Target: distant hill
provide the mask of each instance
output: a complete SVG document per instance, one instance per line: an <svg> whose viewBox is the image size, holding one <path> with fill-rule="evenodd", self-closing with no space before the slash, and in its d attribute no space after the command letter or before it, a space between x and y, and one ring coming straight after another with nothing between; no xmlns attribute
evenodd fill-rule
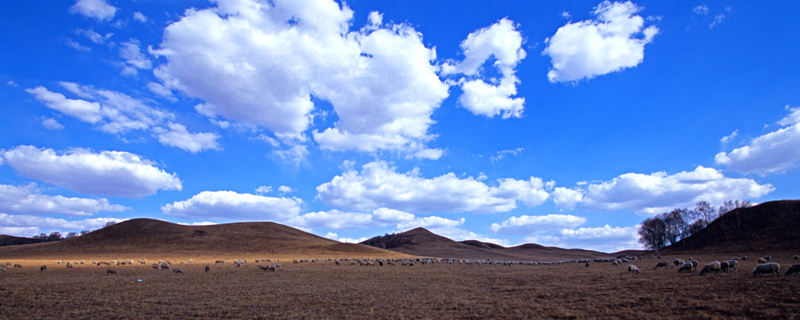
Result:
<svg viewBox="0 0 800 320"><path fill-rule="evenodd" d="M145 254L235 254L248 253L258 255L335 255L351 257L365 256L386 257L397 255L393 252L356 244L347 244L324 238L276 223L262 222L237 223L203 226L189 226L151 219L131 219L73 238L55 242L0 247L0 256L7 257L94 254L138 253Z"/></svg>
<svg viewBox="0 0 800 320"><path fill-rule="evenodd" d="M42 240L24 237L20 237L8 235L0 235L0 246L8 246L26 244L38 243L43 242Z"/></svg>
<svg viewBox="0 0 800 320"><path fill-rule="evenodd" d="M447 258L457 258L481 260L485 259L511 261L551 261L588 258L608 257L608 254L589 250L569 249L564 249L553 247L546 247L534 244L527 244L514 247L505 247L495 244L472 240L459 242L435 234L423 228L417 228L402 233L375 237L360 243L416 256L423 256Z"/></svg>
<svg viewBox="0 0 800 320"><path fill-rule="evenodd" d="M662 250L664 252L694 251L731 252L773 251L796 250L800 247L800 199L768 202L748 208L739 208L725 214L714 221L705 228L688 237L673 244Z"/></svg>

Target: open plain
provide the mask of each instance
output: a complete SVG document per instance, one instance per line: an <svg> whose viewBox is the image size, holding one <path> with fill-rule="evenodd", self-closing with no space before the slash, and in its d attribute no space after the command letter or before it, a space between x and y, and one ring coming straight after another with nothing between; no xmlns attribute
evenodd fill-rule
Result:
<svg viewBox="0 0 800 320"><path fill-rule="evenodd" d="M70 256L70 260L85 262L68 268L52 259L14 260L9 262L22 264L23 268L8 267L8 273L0 273L0 318L10 319L151 318L255 318L364 319L368 318L401 319L538 319L616 318L621 319L736 319L741 318L788 319L800 316L800 275L785 277L782 273L795 262L789 252L751 253L693 256L703 267L708 261L746 255L752 256L735 271L717 274L679 273L673 264L667 269L652 270L657 262L686 256L645 257L631 262L643 271L639 274L627 273L626 264L615 266L607 262L554 264L550 265L488 265L432 263L411 266L389 265L363 266L351 260L337 265L333 260L321 259L317 262L292 263L293 260L313 257L273 256L269 265L279 258L282 267L276 272L261 271L253 256L240 255L240 259L248 258L249 263L238 269L229 257L170 256L148 257L148 264L101 266L91 265L92 256ZM751 271L759 254L771 254L774 261L781 264L781 276L752 277ZM182 267L184 274L155 270L150 265L159 259L171 259L173 267ZM108 268L114 268L119 274L105 274ZM140 259L122 254L119 258ZM226 258L227 264L213 263ZM46 265L47 269L40 272L39 265ZM205 265L210 265L210 272L204 272Z"/></svg>

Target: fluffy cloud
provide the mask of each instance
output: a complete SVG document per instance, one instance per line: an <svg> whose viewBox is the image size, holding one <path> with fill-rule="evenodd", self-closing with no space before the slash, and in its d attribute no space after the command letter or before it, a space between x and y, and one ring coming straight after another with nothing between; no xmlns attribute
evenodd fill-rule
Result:
<svg viewBox="0 0 800 320"><path fill-rule="evenodd" d="M51 231L70 232L77 232L83 230L92 230L101 228L109 222L118 222L122 219L108 218L94 218L78 220L69 220L57 218L35 216L23 215L11 215L0 212L0 234L4 234L27 237L37 235L41 232L48 233Z"/></svg>
<svg viewBox="0 0 800 320"><path fill-rule="evenodd" d="M127 75L137 75L137 69L141 69L148 70L152 68L152 63L142 52L140 48L140 42L135 39L130 39L130 40L121 44L120 51L120 57L124 60L124 64L122 74Z"/></svg>
<svg viewBox="0 0 800 320"><path fill-rule="evenodd" d="M42 125L46 128L50 130L59 130L64 128L65 127L56 120L52 118L47 118L42 121Z"/></svg>
<svg viewBox="0 0 800 320"><path fill-rule="evenodd" d="M753 139L748 145L735 149L729 153L721 152L715 156L715 162L719 165L725 165L731 170L746 173L757 173L762 174L782 172L797 167L800 163L800 107L791 108L787 107L791 114L777 123L783 127L777 130Z"/></svg>
<svg viewBox="0 0 800 320"><path fill-rule="evenodd" d="M553 190L552 195L555 204L560 208L570 209L574 209L583 199L583 192L579 189L569 189L561 187L558 187Z"/></svg>
<svg viewBox="0 0 800 320"><path fill-rule="evenodd" d="M5 162L22 176L47 182L71 190L87 194L137 198L153 194L160 190L182 190L182 183L175 174L168 174L163 170L155 167L153 163L135 154L116 151L104 151L97 153L84 149L75 149L60 154L51 149L41 149L31 146L19 146L13 149L0 151L0 156Z"/></svg>
<svg viewBox="0 0 800 320"><path fill-rule="evenodd" d="M297 198L280 198L227 191L203 191L187 200L174 202L161 207L162 212L166 215L192 219L225 220L261 221L287 221L299 215L303 201Z"/></svg>
<svg viewBox="0 0 800 320"><path fill-rule="evenodd" d="M529 236L525 238L525 241L550 246L555 246L563 248L579 248L611 253L628 249L640 249L637 232L639 228L638 225L626 227L613 227L606 225L602 227L571 229L563 229L553 234Z"/></svg>
<svg viewBox="0 0 800 320"><path fill-rule="evenodd" d="M114 134L126 133L135 130L150 130L157 134L161 144L177 147L193 153L209 149L220 149L216 141L220 136L214 133L189 133L185 126L171 122L173 114L151 106L145 102L122 93L108 90L97 89L91 86L87 86L69 82L61 82L60 86L81 99L71 99L60 93L50 91L42 86L26 90L47 107L85 122L93 124L101 131ZM129 61L128 63L140 64L144 62ZM151 89L158 90L158 84Z"/></svg>
<svg viewBox="0 0 800 320"><path fill-rule="evenodd" d="M586 209L603 211L624 209L633 210L640 214L655 214L667 211L677 207L693 207L698 201L707 201L713 204L720 204L726 200L759 198L773 191L774 187L769 184L761 185L751 179L726 177L720 172L712 168L705 168L699 165L694 171L677 173L673 175L669 175L664 172L657 172L649 175L634 173L623 174L611 180L598 183L590 183L586 187L582 203L582 207Z"/></svg>
<svg viewBox="0 0 800 320"><path fill-rule="evenodd" d="M404 174L398 172L386 162L378 161L363 165L361 173L350 169L317 187L318 198L328 206L350 210L367 211L379 208L388 208L417 213L446 212L475 212L480 213L503 212L516 208L516 201L520 200L530 206L539 205L548 198L548 193L544 191L541 179L533 177L529 180L501 179L498 186L491 187L480 181L473 178L460 179L452 173L429 179L418 176L417 170Z"/></svg>
<svg viewBox="0 0 800 320"><path fill-rule="evenodd" d="M197 153L208 149L219 150L221 149L217 141L220 136L215 133L189 133L185 126L171 122L167 124L169 131L159 127L153 130L158 134L158 141L164 145L174 146L192 153Z"/></svg>
<svg viewBox="0 0 800 320"><path fill-rule="evenodd" d="M110 211L115 212L124 211L130 209L124 206L111 204L106 198L95 199L44 195L33 183L26 186L0 185L0 213L11 213L27 215L36 214L61 214L71 216L90 216L98 213L101 211Z"/></svg>
<svg viewBox="0 0 800 320"><path fill-rule="evenodd" d="M644 19L636 13L642 9L629 1L624 3L604 1L596 7L593 13L597 16L597 20L587 20L568 24L558 29L555 35L546 40L547 46L542 54L551 57L552 67L548 74L548 79L552 82L563 82L578 81L585 78L589 79L609 73L636 66L643 60L644 52L644 46L652 41L658 30L655 26L644 27Z"/></svg>
<svg viewBox="0 0 800 320"><path fill-rule="evenodd" d="M435 58L435 52L423 45L420 34L410 27L402 24L383 27L379 14L371 14L369 23L362 30L349 32L353 11L330 0L284 1L237 1L219 0L216 7L203 10L191 10L180 20L167 27L160 47L155 53L166 58L167 62L154 71L166 88L177 90L206 101L200 113L213 118L221 117L243 124L269 130L284 141L303 140L304 132L311 126L312 97L330 102L339 118L334 127L312 133L322 149L373 151L385 149L415 152L424 148L424 143L432 138L427 131L433 123L430 117L433 111L448 94L448 86L441 82L431 61Z"/></svg>
<svg viewBox="0 0 800 320"><path fill-rule="evenodd" d="M494 65L502 75L501 79L492 81L488 83L481 79L465 80L462 84L463 93L459 100L460 104L475 114L490 117L500 115L504 118L515 117L521 117L524 109L524 98L510 98L517 93L516 84L520 81L515 75L514 67L526 56L526 52L522 49L523 40L521 34L516 29L512 21L505 18L489 27L484 28L470 34L460 45L466 59L456 64L446 64L442 66L442 74L449 74L459 73L471 76L479 75L483 64L493 56L495 60Z"/></svg>
<svg viewBox="0 0 800 320"><path fill-rule="evenodd" d="M571 215L549 214L542 216L529 216L525 215L518 217L512 217L501 223L493 223L490 228L491 231L497 233L505 233L526 234L537 233L556 230L566 228L573 228L586 223L586 218Z"/></svg>
<svg viewBox="0 0 800 320"><path fill-rule="evenodd" d="M77 13L87 17L95 18L99 20L109 20L113 18L117 10L117 8L108 4L105 0L77 0L75 4L70 9L70 13L74 14Z"/></svg>

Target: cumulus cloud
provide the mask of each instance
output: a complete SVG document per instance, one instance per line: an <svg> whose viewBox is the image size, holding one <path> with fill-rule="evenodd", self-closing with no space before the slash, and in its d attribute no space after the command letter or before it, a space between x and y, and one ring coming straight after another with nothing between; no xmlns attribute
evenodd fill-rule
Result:
<svg viewBox="0 0 800 320"><path fill-rule="evenodd" d="M165 145L173 146L193 153L197 153L202 151L211 149L216 150L222 150L217 141L220 136L215 133L189 133L185 126L171 122L167 124L169 131L159 127L153 130L158 134L158 141Z"/></svg>
<svg viewBox="0 0 800 320"><path fill-rule="evenodd" d="M116 151L104 151L97 153L90 150L77 148L63 153L59 153L51 149L41 149L31 146L19 146L8 150L0 150L0 157L21 176L47 182L71 190L87 194L136 198L154 194L159 190L182 190L182 185L176 174L170 174L156 167L152 162L132 153Z"/></svg>
<svg viewBox="0 0 800 320"><path fill-rule="evenodd" d="M594 227L574 229L562 229L553 234L536 235L525 238L525 241L550 246L555 246L563 248L577 248L593 250L610 253L630 249L641 249L641 245L638 242L638 225L626 227L613 227L606 225L602 227Z"/></svg>
<svg viewBox="0 0 800 320"><path fill-rule="evenodd" d="M349 168L340 175L317 187L317 198L323 201L328 206L350 210L367 211L379 208L388 208L416 213L449 212L473 212L480 213L503 212L516 208L516 201L520 200L530 206L540 205L550 196L543 190L544 184L541 179L533 177L529 180L501 179L497 186L490 186L472 177L462 179L451 173L429 179L420 177L417 170L405 174L396 172L395 168L382 161L376 161L364 165L361 172Z"/></svg>
<svg viewBox="0 0 800 320"><path fill-rule="evenodd" d="M187 200L174 202L161 207L162 212L166 215L191 219L224 220L263 221L287 221L298 216L304 201L298 198L281 198L228 191L203 191Z"/></svg>
<svg viewBox="0 0 800 320"><path fill-rule="evenodd" d="M338 117L334 127L312 133L322 149L371 151L384 150L419 151L432 138L428 131L433 122L430 116L448 94L448 86L440 80L431 62L435 57L435 51L424 46L419 33L409 26L402 24L383 26L379 14L372 14L367 26L358 31L348 31L353 13L348 7L329 0L277 1L268 2L219 0L213 8L187 11L184 17L166 28L162 42L154 52L168 61L153 71L166 87L206 101L201 113L211 118L222 118L246 125L269 130L285 141L302 141L311 124L312 97L331 103Z"/></svg>
<svg viewBox="0 0 800 320"><path fill-rule="evenodd" d="M475 114L490 117L501 115L502 118L521 117L524 109L524 97L512 98L517 92L516 86L519 82L514 69L519 62L526 57L526 52L521 48L524 41L520 33L511 20L504 18L491 26L476 31L470 34L460 45L465 57L461 62L444 64L442 68L442 74L463 74L469 76L476 76L482 73L481 68L488 59L495 57L494 65L502 75L500 79L493 79L488 83L482 79L463 80L461 84L463 93L459 99L460 104Z"/></svg>
<svg viewBox="0 0 800 320"><path fill-rule="evenodd" d="M636 66L643 61L644 53L644 46L652 41L654 36L660 31L654 26L644 27L644 18L635 14L642 9L631 2L614 2L604 1L596 7L593 13L597 16L597 20L587 20L568 24L559 28L554 36L546 40L547 46L542 54L551 57L552 67L548 74L548 79L552 82L569 82L587 79Z"/></svg>
<svg viewBox="0 0 800 320"><path fill-rule="evenodd" d="M693 207L698 201L707 201L713 204L718 204L731 199L749 199L758 198L774 191L774 187L769 184L760 184L752 179L740 178L728 178L715 169L699 166L693 171L685 171L671 175L664 172L657 172L649 175L636 173L629 173L621 175L611 180L597 183L590 183L585 186L582 207L586 209L605 211L626 209L634 211L638 214L656 214L680 207Z"/></svg>
<svg viewBox="0 0 800 320"><path fill-rule="evenodd" d="M101 21L106 20L111 20L114 16L118 8L110 5L104 0L77 0L75 4L70 9L70 13L75 14L80 14L84 16L97 19Z"/></svg>
<svg viewBox="0 0 800 320"><path fill-rule="evenodd" d="M583 199L583 192L579 189L571 189L560 187L558 187L553 190L552 195L554 202L557 207L567 209L574 209Z"/></svg>
<svg viewBox="0 0 800 320"><path fill-rule="evenodd" d="M99 131L115 134L125 133L135 130L150 130L155 133L162 144L177 147L193 153L210 149L220 149L217 140L219 135L212 133L189 133L185 126L172 122L173 114L152 106L147 102L116 91L105 90L70 82L61 82L60 86L80 99L67 98L64 94L50 91L42 86L25 90L47 107L96 126ZM150 90L160 90L157 85Z"/></svg>
<svg viewBox="0 0 800 320"><path fill-rule="evenodd" d="M495 233L514 234L529 234L557 230L565 228L573 228L586 223L586 218L572 215L549 214L542 216L531 216L523 215L519 217L512 217L501 223L494 223L490 226L490 230Z"/></svg>
<svg viewBox="0 0 800 320"><path fill-rule="evenodd" d="M748 145L735 149L729 153L720 151L715 157L715 162L719 165L725 165L730 170L745 173L756 173L760 174L779 173L800 166L800 107L791 108L786 106L790 114L777 123L783 127L751 140Z"/></svg>
<svg viewBox="0 0 800 320"><path fill-rule="evenodd" d="M0 213L7 213L28 215L61 214L71 216L89 216L94 215L102 211L117 212L128 210L131 208L120 205L111 204L106 198L97 199L44 195L34 182L25 186L0 185Z"/></svg>
<svg viewBox="0 0 800 320"><path fill-rule="evenodd" d="M39 234L41 232L47 233L50 231L61 231L59 232L89 230L102 228L109 222L118 222L122 219L110 218L93 218L77 220L69 220L58 218L36 216L24 215L13 215L0 213L0 234L4 234L28 237Z"/></svg>

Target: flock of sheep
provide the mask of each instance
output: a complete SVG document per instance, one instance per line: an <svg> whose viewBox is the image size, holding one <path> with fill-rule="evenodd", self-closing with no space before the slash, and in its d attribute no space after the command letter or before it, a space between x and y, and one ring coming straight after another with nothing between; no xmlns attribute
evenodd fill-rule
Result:
<svg viewBox="0 0 800 320"><path fill-rule="evenodd" d="M641 269L631 262L635 260L641 260L642 256L636 257L621 256L616 258L604 258L556 261L546 262L510 261L445 258L398 258L394 259L370 258L293 259L293 264L326 262L332 262L336 265L385 266L413 266L417 264L449 264L472 265L549 265L575 263L585 263L586 268L595 262L609 262L615 266L628 263L627 268L628 273L642 273ZM736 257L723 261L712 261L699 270L699 275L728 272L732 270L738 271L740 260L747 260L746 256L740 258ZM671 262L664 260L657 262L653 269L669 269L670 265L674 265L679 273L696 271L700 263L690 257L689 260L675 259ZM771 261L771 256L765 256L757 259L759 264L752 271L754 276L767 274L780 275L780 264ZM161 260L151 265L155 271L170 270L176 274L184 274L184 270L180 267L173 267L169 260ZM262 262L256 267L261 270L274 272L282 269L279 263L272 263L273 259L255 259L256 263ZM121 265L134 265L134 260L104 260L102 261L91 261L93 265L102 266ZM67 268L72 268L76 265L84 265L84 261L57 261L57 264L65 264ZM785 273L786 277L795 273L800 273L800 263L792 265ZM247 266L247 260L233 259L236 268ZM0 263L0 272L8 272L7 266L12 266L12 262ZM118 274L115 269L107 268L106 275ZM143 265L147 264L147 259L138 259L139 264ZM227 260L215 260L215 264L226 264ZM211 269L211 265L206 265L204 271L208 273ZM40 265L40 271L47 270L46 265ZM21 264L13 264L13 268L22 268ZM796 261L800 260L800 256L796 255L792 258ZM194 263L195 259L189 259L188 264ZM273 260L279 262L278 258Z"/></svg>
<svg viewBox="0 0 800 320"><path fill-rule="evenodd" d="M728 272L732 269L738 271L740 258L736 257L723 261L713 261L707 264L700 270L699 275L703 275L712 272L717 273ZM771 256L765 256L758 259L758 263L752 271L753 277L766 274L772 274L775 276L780 276L780 264L771 261ZM697 269L699 263L690 257L688 261L677 259L673 260L673 264L678 268L678 272L691 272ZM788 276L796 273L800 273L800 262L788 268L784 275ZM654 270L661 268L668 269L670 264L667 260L661 260L654 266ZM635 265L629 264L627 268L629 273L641 273L641 270ZM629 262L628 257L621 259L615 259L612 264L617 265L623 262ZM800 256L796 255L792 259L796 261L800 260ZM740 260L747 260L746 255ZM654 255L652 258L656 258ZM587 263L587 267L590 265Z"/></svg>

